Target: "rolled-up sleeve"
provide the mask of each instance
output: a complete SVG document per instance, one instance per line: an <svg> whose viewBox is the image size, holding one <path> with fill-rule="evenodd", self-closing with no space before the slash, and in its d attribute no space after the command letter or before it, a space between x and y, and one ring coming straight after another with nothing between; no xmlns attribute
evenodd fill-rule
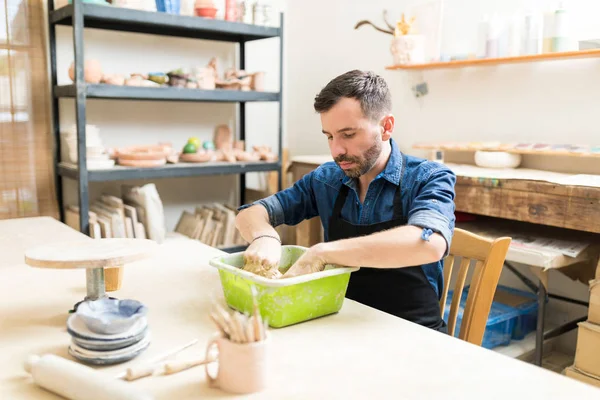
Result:
<svg viewBox="0 0 600 400"><path fill-rule="evenodd" d="M312 178L313 172L305 175L292 186L284 190L272 195L249 204L243 205L237 209L239 211L258 204L263 206L267 211L270 223L274 228L282 224L295 225L306 219L312 218L318 215L317 207L312 185Z"/></svg>
<svg viewBox="0 0 600 400"><path fill-rule="evenodd" d="M430 167L431 171L426 174L425 178L418 186L417 192L413 199L408 215L408 224L420 227L440 234L445 240L447 244L445 255L448 255L452 240L455 224L455 202L454 204L456 176L451 170L442 166L437 167Z"/></svg>

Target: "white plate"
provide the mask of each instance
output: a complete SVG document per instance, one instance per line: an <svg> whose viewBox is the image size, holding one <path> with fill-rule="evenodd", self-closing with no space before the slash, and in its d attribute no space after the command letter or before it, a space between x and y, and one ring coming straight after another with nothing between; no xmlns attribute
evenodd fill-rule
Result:
<svg viewBox="0 0 600 400"><path fill-rule="evenodd" d="M141 318L128 330L119 334L105 335L93 332L88 328L83 320L75 313L67 319L67 329L68 333L80 339L99 341L122 341L139 335L148 326L146 317Z"/></svg>

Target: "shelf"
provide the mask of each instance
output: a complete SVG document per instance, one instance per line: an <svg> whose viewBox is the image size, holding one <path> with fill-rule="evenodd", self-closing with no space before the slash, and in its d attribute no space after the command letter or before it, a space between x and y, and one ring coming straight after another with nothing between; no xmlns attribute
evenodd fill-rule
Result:
<svg viewBox="0 0 600 400"><path fill-rule="evenodd" d="M537 148L526 148L522 149L514 148L515 145L509 144L492 146L483 144L479 145L471 144L432 144L418 143L411 146L415 149L426 150L439 150L451 152L465 152L488 151L503 152L515 154L549 156L560 156L584 158L600 158L600 145L583 147L584 146L566 145L540 144L546 146Z"/></svg>
<svg viewBox="0 0 600 400"><path fill-rule="evenodd" d="M562 52L510 57L495 58L479 59L461 60L445 62L438 62L423 64L401 65L394 65L386 67L387 70L422 70L439 69L458 68L482 66L491 66L509 64L538 62L545 61L564 60L580 58L589 58L600 57L600 49L592 49L588 50L582 50L566 52Z"/></svg>
<svg viewBox="0 0 600 400"><path fill-rule="evenodd" d="M276 171L280 170L280 164L277 162L255 162L247 163L239 162L235 163L219 162L208 162L199 164L189 163L167 164L165 166L153 168L140 168L116 166L108 169L98 169L88 170L88 182L96 182L143 179L190 177L208 175L218 175ZM61 176L73 179L78 179L79 174L76 165L64 162L59 164L58 171Z"/></svg>
<svg viewBox="0 0 600 400"><path fill-rule="evenodd" d="M123 86L104 84L93 84L85 86L86 98L115 99L152 100L206 102L275 102L280 100L280 93L276 92L265 92L230 90L219 89L209 90L193 89L174 87L149 87ZM76 89L75 85L62 85L55 87L55 96L61 98L74 98L76 95Z"/></svg>
<svg viewBox="0 0 600 400"><path fill-rule="evenodd" d="M108 5L96 5L83 3L84 27L89 28L160 35L234 42L242 42L281 36L278 28L191 16L184 16L159 12L151 12L115 7ZM72 25L73 5L68 5L50 12L50 24L65 25Z"/></svg>

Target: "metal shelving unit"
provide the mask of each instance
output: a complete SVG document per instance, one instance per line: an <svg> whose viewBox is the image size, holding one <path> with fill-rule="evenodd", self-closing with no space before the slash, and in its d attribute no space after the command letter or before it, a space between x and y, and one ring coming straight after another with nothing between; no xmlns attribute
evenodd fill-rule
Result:
<svg viewBox="0 0 600 400"><path fill-rule="evenodd" d="M282 154L283 19L280 14L280 28L155 12L151 12L84 3L80 0L73 0L73 4L54 10L54 0L50 0L48 5L49 37L51 72L53 133L55 138L55 165L57 192L62 220L64 221L64 212L62 190L62 177L78 181L78 194L81 232L89 235L89 197L88 188L90 182L97 182L136 179L152 179L224 174L239 174L240 205L245 202L246 173L274 171L278 173L278 187L282 188L281 164ZM154 168L133 168L116 166L110 169L88 170L86 155L86 108L88 99L141 100L160 101L238 103L239 140L246 140L245 118L246 114L245 103L250 102L279 102L278 162L227 163L221 162L198 164L170 164ZM85 84L84 77L83 30L89 28L230 42L238 44L239 69L245 69L245 43L249 41L279 37L280 91L275 93L247 91L190 89L171 87L132 87L101 84ZM78 165L60 162L59 98L74 98L76 115ZM73 27L73 40L75 71L75 82L70 85L57 85L56 25L68 25Z"/></svg>

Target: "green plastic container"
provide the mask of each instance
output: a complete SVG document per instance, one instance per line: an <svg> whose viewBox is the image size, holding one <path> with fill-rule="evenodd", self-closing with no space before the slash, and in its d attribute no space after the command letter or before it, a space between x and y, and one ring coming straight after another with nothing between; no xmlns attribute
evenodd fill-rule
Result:
<svg viewBox="0 0 600 400"><path fill-rule="evenodd" d="M269 326L276 328L288 326L338 312L342 307L351 273L358 270L357 268L326 266L325 270L319 272L291 278L279 279L268 279L240 269L243 265L243 251L211 259L209 263L218 269L225 299L229 306L241 312L251 314L253 309L252 286L257 288L257 299L262 317L267 320ZM304 247L283 245L279 269L283 273L308 249Z"/></svg>

